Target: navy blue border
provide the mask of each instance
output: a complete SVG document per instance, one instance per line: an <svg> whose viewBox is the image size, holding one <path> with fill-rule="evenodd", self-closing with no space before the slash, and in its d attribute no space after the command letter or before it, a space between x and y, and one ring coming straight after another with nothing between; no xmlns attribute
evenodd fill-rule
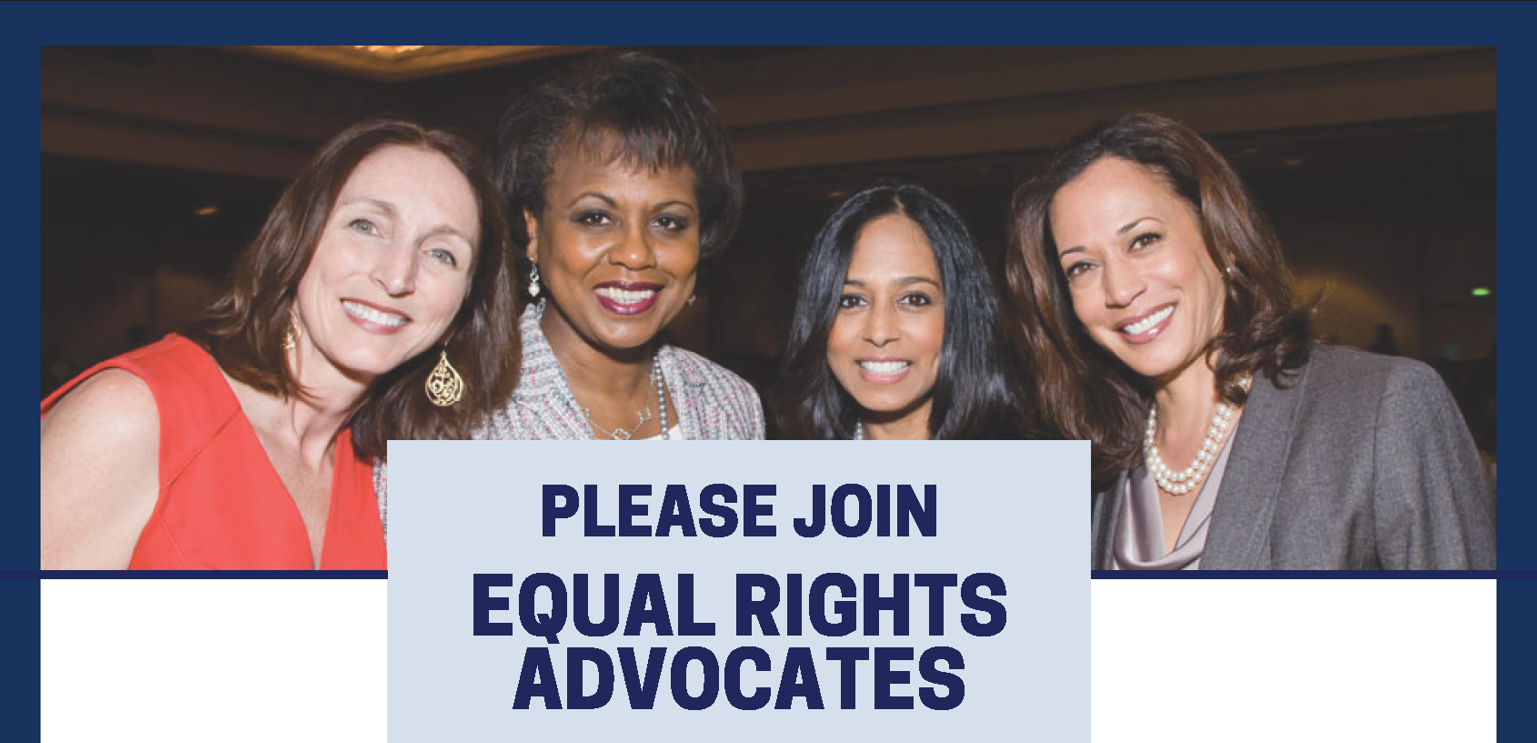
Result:
<svg viewBox="0 0 1537 743"><path fill-rule="evenodd" d="M12 101L11 116L0 117L0 164L0 193L15 241L7 259L21 278L2 294L6 317L23 319L10 324L9 338L24 364L0 365L4 388L14 391L1 409L15 437L5 449L11 476L21 482L11 500L13 517L0 524L0 568L37 567L39 539L36 500L25 474L31 473L32 449L15 426L30 418L31 391L40 387L40 368L25 351L40 353L39 295L40 246L39 159L40 116L32 114L40 99L40 63L37 45L31 40L13 38L27 33L3 20L7 12L0 12L0 75L6 77L4 91ZM40 603L41 583L34 579L0 581L0 661L0 678L0 719L6 719L6 738L19 740L40 738ZM23 388L30 394L15 394Z"/></svg>
<svg viewBox="0 0 1537 743"><path fill-rule="evenodd" d="M1392 571L1344 570L1240 570L1218 571L1166 571L1160 570L1132 571L1093 570L1090 575L1096 580L1270 580L1274 579L1337 580L1369 579L1376 580L1430 579L1445 580L1480 579L1484 580L1512 578L1525 579L1537 578L1537 571L1469 570L1414 570Z"/></svg>
<svg viewBox="0 0 1537 743"><path fill-rule="evenodd" d="M1506 380L1499 390L1506 394L1499 404L1498 438L1506 442L1506 461L1524 465L1512 452L1524 452L1535 437L1523 419L1512 414L1537 409L1533 391L1521 374L1528 368L1525 344L1510 342L1521 338L1524 328L1516 327L1525 313L1520 305L1526 288L1519 281L1533 270L1533 253L1523 244L1534 188L1529 174L1537 164L1537 147L1529 133L1537 126L1537 88L1533 74L1537 67L1537 43L1528 42L1497 46L1498 71L1497 190L1497 280L1505 279L1504 293L1497 293L1497 337L1507 338L1506 355L1497 359L1497 379ZM1532 526L1537 525L1537 504L1524 496L1524 468L1506 468L1517 477L1506 477L1505 497L1498 501L1498 564L1501 569L1537 570L1537 541L1530 538ZM1523 5L1523 28L1532 28L1537 18L1537 7ZM1506 292L1517 299L1513 302L1502 301Z"/></svg>
<svg viewBox="0 0 1537 743"><path fill-rule="evenodd" d="M19 318L6 336L16 349L38 348L38 284L25 280L39 271L38 243L39 121L26 115L26 100L38 101L38 47L43 44L310 43L371 42L529 44L1284 44L1497 44L1500 64L1498 215L1506 249L1499 252L1499 273L1512 278L1527 275L1532 253L1516 245L1531 198L1533 116L1530 35L1537 9L1525 4L1467 3L1210 4L1202 3L732 3L511 3L499 4L441 3L236 3L218 4L144 3L13 4L0 9L0 70L17 114L0 119L5 205L14 227L10 265L24 278L3 295L8 317ZM0 631L9 637L0 658L5 663L7 738L24 739L36 705L38 609L37 532L24 507L0 526L0 592ZM1500 637L1501 732L1525 739L1536 729L1516 697L1529 661L1537 658L1526 624L1537 585L1528 581L1537 565L1537 540L1525 539L1537 505L1526 501L1513 480L1500 507L1500 615L1508 630ZM1524 350L1509 345L1499 375L1508 380L1502 411L1530 410L1531 394L1520 383ZM1207 573L1199 578L1361 578L1359 573L1239 573ZM8 446L12 473L22 473L19 502L28 503L29 446ZM24 364L0 371L11 390L35 388L35 366ZM219 578L345 577L334 573L264 573L204 573ZM1372 574L1371 578L1488 578L1491 573ZM1507 451L1515 451L1532 436L1505 415ZM23 420L20 402L7 404L8 421ZM1144 572L1102 578L1153 577ZM1504 311L1500 325L1515 322Z"/></svg>
<svg viewBox="0 0 1537 743"><path fill-rule="evenodd" d="M131 580L154 579L286 580L387 579L388 571L372 570L136 570L56 570L46 571L34 570L30 571L0 571L0 580L19 579L86 579Z"/></svg>

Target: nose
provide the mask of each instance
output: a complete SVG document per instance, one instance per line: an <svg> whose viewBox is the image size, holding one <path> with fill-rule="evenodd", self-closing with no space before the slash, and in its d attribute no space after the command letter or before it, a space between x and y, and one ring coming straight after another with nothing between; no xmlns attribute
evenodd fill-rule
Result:
<svg viewBox="0 0 1537 743"><path fill-rule="evenodd" d="M414 283L418 267L416 251L413 246L405 244L392 244L380 252L372 273L373 280L388 294L393 297L406 295L414 291Z"/></svg>
<svg viewBox="0 0 1537 743"><path fill-rule="evenodd" d="M1106 261L1102 271L1102 280L1105 293L1106 305L1110 307L1127 307L1146 289L1146 283L1135 266L1119 260L1112 259Z"/></svg>
<svg viewBox="0 0 1537 743"><path fill-rule="evenodd" d="M643 220L632 220L632 224L619 234L619 241L608 254L610 262L632 270L642 270L655 267L655 254L651 236Z"/></svg>
<svg viewBox="0 0 1537 743"><path fill-rule="evenodd" d="M883 303L875 306L867 313L864 331L864 339L875 347L883 347L893 341L897 340L900 336L899 320L893 307Z"/></svg>

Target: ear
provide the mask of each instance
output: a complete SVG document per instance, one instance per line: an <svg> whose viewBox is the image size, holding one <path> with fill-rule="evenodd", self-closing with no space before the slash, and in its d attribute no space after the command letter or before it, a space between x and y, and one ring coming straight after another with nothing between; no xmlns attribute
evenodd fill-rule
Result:
<svg viewBox="0 0 1537 743"><path fill-rule="evenodd" d="M523 216L526 224L528 241L526 251L526 258L532 263L537 264L538 244L538 218L529 210L525 208L523 211Z"/></svg>
<svg viewBox="0 0 1537 743"><path fill-rule="evenodd" d="M460 323L457 316L438 340L436 345L441 346L445 348L455 337L460 329Z"/></svg>

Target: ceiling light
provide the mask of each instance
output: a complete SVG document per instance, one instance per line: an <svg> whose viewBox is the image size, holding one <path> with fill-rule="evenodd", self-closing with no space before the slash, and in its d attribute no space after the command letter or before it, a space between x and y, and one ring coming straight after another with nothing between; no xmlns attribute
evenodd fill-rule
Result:
<svg viewBox="0 0 1537 743"><path fill-rule="evenodd" d="M1487 297L1492 294L1492 290L1486 287L1476 287L1471 290L1471 295L1475 297Z"/></svg>
<svg viewBox="0 0 1537 743"><path fill-rule="evenodd" d="M395 56L409 53L425 48L421 45L409 46L363 45L354 45L353 48L365 51L372 54L388 56Z"/></svg>

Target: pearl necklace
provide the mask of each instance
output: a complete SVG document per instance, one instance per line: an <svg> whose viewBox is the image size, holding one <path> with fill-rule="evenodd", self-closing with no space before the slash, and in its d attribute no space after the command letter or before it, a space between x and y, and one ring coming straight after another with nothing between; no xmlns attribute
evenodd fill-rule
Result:
<svg viewBox="0 0 1537 743"><path fill-rule="evenodd" d="M648 395L641 408L637 411L638 419L634 433L623 428L605 429L594 420L588 407L582 406L582 412L590 427L599 433L616 440L629 440L653 417L648 404L652 393L648 390ZM670 440L668 422L665 384L659 361L659 354L654 354L651 372L651 379L659 408L661 432L661 439Z"/></svg>
<svg viewBox="0 0 1537 743"><path fill-rule="evenodd" d="M856 421L856 425L853 437L853 440L859 441L864 439L862 421Z"/></svg>
<svg viewBox="0 0 1537 743"><path fill-rule="evenodd" d="M1156 442L1157 404L1153 403L1149 413L1145 439L1145 463L1160 489L1177 496L1195 491L1216 459L1229 432L1234 406L1224 401L1218 404L1206 436L1194 461L1182 471L1174 471L1162 460Z"/></svg>
<svg viewBox="0 0 1537 743"><path fill-rule="evenodd" d="M666 389L658 353L654 354L652 376L659 407L661 434L661 440L670 440L667 410Z"/></svg>

